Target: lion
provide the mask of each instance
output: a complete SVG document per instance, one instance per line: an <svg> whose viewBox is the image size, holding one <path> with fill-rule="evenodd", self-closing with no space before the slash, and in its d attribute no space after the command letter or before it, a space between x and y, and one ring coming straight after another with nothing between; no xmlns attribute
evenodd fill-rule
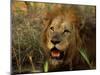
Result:
<svg viewBox="0 0 100 75"><path fill-rule="evenodd" d="M65 9L61 10L63 9L60 7L58 8L46 13L44 18L43 21L44 29L43 27L42 41L42 45L44 49L46 58L47 62L48 60L49 66L49 71L57 71L66 70L85 69L89 69L88 65L82 61L81 60L80 54L79 51L80 47L81 49L82 44L82 40L80 36L81 22L81 18L79 14L78 16L79 12L78 9L74 7L73 9L73 7L69 7Z"/></svg>

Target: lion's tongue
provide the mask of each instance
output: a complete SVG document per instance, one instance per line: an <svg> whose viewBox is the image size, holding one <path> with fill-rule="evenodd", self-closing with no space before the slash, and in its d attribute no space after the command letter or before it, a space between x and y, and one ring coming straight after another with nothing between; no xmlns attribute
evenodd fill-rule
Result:
<svg viewBox="0 0 100 75"><path fill-rule="evenodd" d="M51 54L53 57L59 57L60 56L60 52L58 51L52 51Z"/></svg>

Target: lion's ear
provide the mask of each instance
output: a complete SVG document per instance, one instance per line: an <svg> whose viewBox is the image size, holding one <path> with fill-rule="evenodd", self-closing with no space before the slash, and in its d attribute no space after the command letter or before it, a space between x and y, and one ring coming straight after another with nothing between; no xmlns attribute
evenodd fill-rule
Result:
<svg viewBox="0 0 100 75"><path fill-rule="evenodd" d="M80 30L87 29L91 29L89 30L94 29L95 29L96 25L96 17L87 17L83 19L82 19L80 23L79 28Z"/></svg>
<svg viewBox="0 0 100 75"><path fill-rule="evenodd" d="M79 29L80 31L84 28L85 24L85 19L81 19L79 25Z"/></svg>

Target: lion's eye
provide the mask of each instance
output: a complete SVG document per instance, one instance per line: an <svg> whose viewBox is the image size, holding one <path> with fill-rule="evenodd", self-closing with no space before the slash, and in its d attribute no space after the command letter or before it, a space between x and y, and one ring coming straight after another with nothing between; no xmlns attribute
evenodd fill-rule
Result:
<svg viewBox="0 0 100 75"><path fill-rule="evenodd" d="M51 30L54 31L54 27L50 27Z"/></svg>
<svg viewBox="0 0 100 75"><path fill-rule="evenodd" d="M65 31L64 29L64 33L67 32L67 33L70 32L70 31L66 29Z"/></svg>

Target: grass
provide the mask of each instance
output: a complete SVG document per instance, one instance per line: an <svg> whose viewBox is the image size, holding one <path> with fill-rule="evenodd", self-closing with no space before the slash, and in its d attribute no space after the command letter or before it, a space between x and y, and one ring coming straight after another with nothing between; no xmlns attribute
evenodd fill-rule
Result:
<svg viewBox="0 0 100 75"><path fill-rule="evenodd" d="M13 65L14 70L16 70L21 73L22 71L23 73L24 66L30 66L32 68L32 72L36 71L35 70L34 65L39 62L41 62L41 64L44 63L40 61L43 61L43 57L42 52L43 54L42 50L43 50L41 47L39 42L41 41L37 39L41 39L40 36L41 28L39 22L34 21L36 20L30 20L32 21L28 20L31 18L26 15L17 14L19 15L16 16L12 16L12 50L13 48L12 53L13 57L11 58L15 61L12 62L12 67ZM14 65L15 64L17 65Z"/></svg>
<svg viewBox="0 0 100 75"><path fill-rule="evenodd" d="M44 65L44 72L48 72L48 61L46 61Z"/></svg>
<svg viewBox="0 0 100 75"><path fill-rule="evenodd" d="M81 48L79 51L81 56L82 56L83 60L85 60L88 65L89 65L90 69L92 69L92 65L91 64L88 56L86 52L86 50Z"/></svg>

